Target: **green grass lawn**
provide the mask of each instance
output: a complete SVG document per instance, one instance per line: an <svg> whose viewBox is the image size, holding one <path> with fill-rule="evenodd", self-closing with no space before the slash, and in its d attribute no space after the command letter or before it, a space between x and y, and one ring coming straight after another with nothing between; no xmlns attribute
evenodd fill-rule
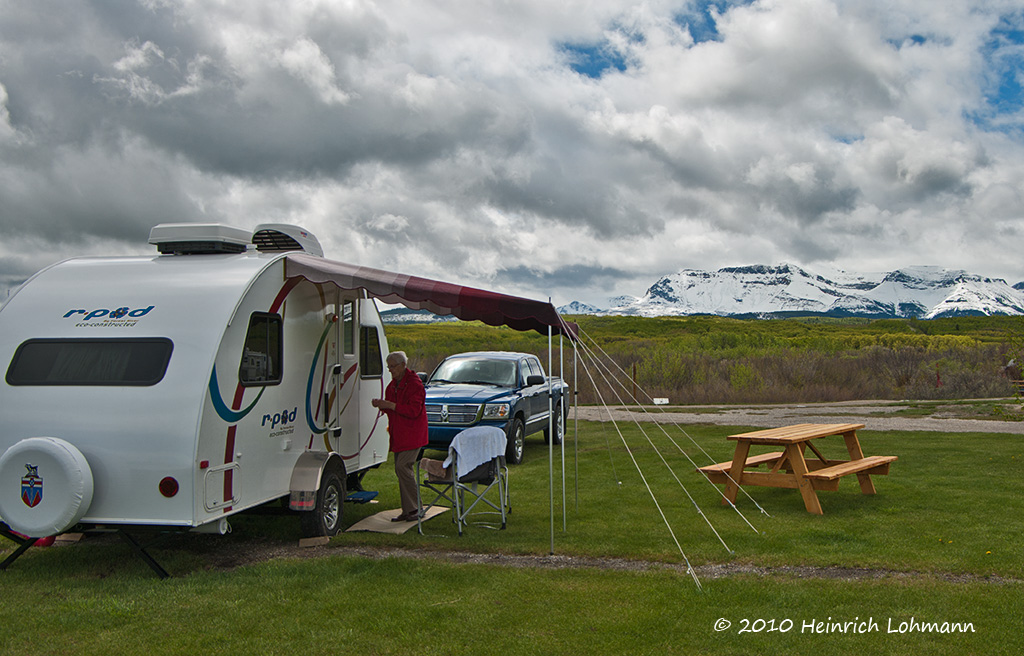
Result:
<svg viewBox="0 0 1024 656"><path fill-rule="evenodd" d="M862 431L864 453L900 456L888 476L875 477L878 495L863 496L854 478L843 479L837 492L819 492L824 516L808 515L796 490L748 488L752 500L741 494L738 506L756 532L735 511L719 504L718 489L703 481L659 429L648 433L683 484L677 483L636 425L620 427L685 555L701 572L702 591L678 569L518 568L406 558L371 559L338 553L310 560L281 559L226 571L217 567L217 546L262 535L273 541L298 539L295 518L239 517L233 535L180 537L154 553L176 576L161 582L117 540L87 540L73 546L32 550L0 576L0 654L222 653L313 654L456 654L480 651L514 654L755 654L778 650L796 654L1016 654L1024 652L1020 608L1024 600L1024 550L1021 546L1024 438L1010 435ZM679 563L684 560L613 426L581 423L577 480L573 444L566 444L566 530L562 528L561 488L556 489L555 554ZM444 515L425 524L426 536L343 533L330 544L547 556L551 546L547 448L528 440L526 461L511 472L513 510L505 532L472 525L461 538ZM699 466L709 461L689 440L691 436L715 461L730 459L733 444L724 437L744 427L691 426L667 429ZM379 503L346 506L345 525L398 503L394 474L386 467L368 474L363 487L380 490ZM856 577L802 577L800 567L871 569ZM773 573L710 575L709 565L767 567ZM931 623L970 623L973 633L930 633ZM844 633L816 622L862 622L860 633ZM842 456L842 439L818 440L826 455ZM732 551L726 549L693 506L692 497Z"/></svg>

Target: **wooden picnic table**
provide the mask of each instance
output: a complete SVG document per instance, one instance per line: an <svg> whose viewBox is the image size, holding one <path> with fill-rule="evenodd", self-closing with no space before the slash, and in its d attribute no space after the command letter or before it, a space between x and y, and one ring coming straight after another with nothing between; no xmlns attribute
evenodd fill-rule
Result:
<svg viewBox="0 0 1024 656"><path fill-rule="evenodd" d="M799 424L732 435L727 438L736 441L735 455L731 461L699 468L713 483L725 485L723 504L735 503L740 485L794 488L801 492L807 511L816 514L823 514L816 492L820 490L836 491L841 477L856 474L863 494L875 494L875 488L870 476L888 474L890 463L897 460L897 456L864 456L856 434L856 430L864 428L864 424ZM850 460L827 459L811 441L816 439L839 435L843 436ZM751 445L783 446L785 450L750 456ZM816 457L809 459L804 456L808 447ZM769 471L749 471L764 464Z"/></svg>

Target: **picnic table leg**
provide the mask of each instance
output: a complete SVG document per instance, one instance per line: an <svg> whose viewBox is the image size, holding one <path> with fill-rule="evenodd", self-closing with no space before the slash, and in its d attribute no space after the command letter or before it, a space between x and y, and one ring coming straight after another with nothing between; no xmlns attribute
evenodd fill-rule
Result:
<svg viewBox="0 0 1024 656"><path fill-rule="evenodd" d="M786 446L786 452L789 457L789 461L791 465L798 484L798 488L804 501L807 511L814 514L822 515L823 511L812 484L810 480L804 477L808 473L808 469L801 444L791 444Z"/></svg>
<svg viewBox="0 0 1024 656"><path fill-rule="evenodd" d="M750 447L750 443L739 439L737 443L732 465L729 472L730 479L726 484L724 495L722 502L723 505L729 505L730 502L734 504L738 495L739 487L748 454Z"/></svg>
<svg viewBox="0 0 1024 656"><path fill-rule="evenodd" d="M851 461L865 458L855 431L851 431L843 434ZM877 493L869 474L860 471L857 476L863 494L872 495Z"/></svg>

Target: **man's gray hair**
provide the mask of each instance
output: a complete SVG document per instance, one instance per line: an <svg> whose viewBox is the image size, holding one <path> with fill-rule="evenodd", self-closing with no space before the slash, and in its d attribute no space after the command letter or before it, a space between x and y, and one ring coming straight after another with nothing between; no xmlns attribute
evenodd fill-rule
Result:
<svg viewBox="0 0 1024 656"><path fill-rule="evenodd" d="M404 351L393 351L387 356L386 360L389 362L399 362L403 364L408 364L408 357Z"/></svg>

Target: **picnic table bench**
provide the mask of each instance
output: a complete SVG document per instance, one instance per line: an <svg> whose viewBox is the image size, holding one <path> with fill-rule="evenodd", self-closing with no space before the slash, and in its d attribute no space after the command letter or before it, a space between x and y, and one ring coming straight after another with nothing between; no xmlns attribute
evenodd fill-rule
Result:
<svg viewBox="0 0 1024 656"><path fill-rule="evenodd" d="M799 489L808 512L823 514L816 492L820 490L837 491L840 477L856 474L863 494L876 494L871 475L887 475L890 463L897 460L897 456L864 456L856 434L865 424L799 424L732 435L728 439L737 441L733 460L699 468L712 483L725 485L723 504L735 503L740 485L761 486ZM811 441L816 439L839 435L843 436L850 460L827 459ZM785 448L784 450L750 456L751 445L768 445ZM808 447L816 457L809 459L804 456ZM765 464L769 471L752 471Z"/></svg>

